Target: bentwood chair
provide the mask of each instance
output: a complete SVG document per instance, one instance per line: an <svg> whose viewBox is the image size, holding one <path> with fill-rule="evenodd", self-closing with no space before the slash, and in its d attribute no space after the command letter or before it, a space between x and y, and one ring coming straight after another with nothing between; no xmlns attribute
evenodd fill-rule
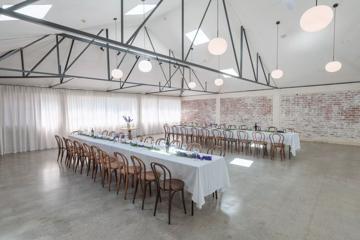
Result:
<svg viewBox="0 0 360 240"><path fill-rule="evenodd" d="M153 171L148 171L146 170L146 166L143 161L139 158L135 156L131 156L131 159L133 163L133 166L135 166L135 177L136 175L135 191L133 197L133 202L134 204L138 188L139 182L141 187L142 193L142 211L144 208L144 203L146 196L147 187L149 186L149 193L151 198L151 184L155 182L156 180L155 176Z"/></svg>
<svg viewBox="0 0 360 240"><path fill-rule="evenodd" d="M108 130L103 130L101 134L103 136L108 136Z"/></svg>
<svg viewBox="0 0 360 240"><path fill-rule="evenodd" d="M119 179L119 181L117 187L117 193L118 195L120 188L122 175L124 177L125 187L124 199L126 200L127 196L128 189L129 185L130 177L132 181L131 187L132 186L133 188L137 172L139 172L139 169L134 169L139 167L134 165L130 165L128 160L126 156L123 154L119 152L115 152L114 154L117 160L121 162L123 167L122 166L121 173Z"/></svg>
<svg viewBox="0 0 360 240"><path fill-rule="evenodd" d="M231 152L233 152L233 148L235 144L235 148L237 144L237 140L238 139L234 138L234 134L233 131L229 130L224 130L223 132L224 140L224 144L225 150L228 149L226 150L231 150Z"/></svg>
<svg viewBox="0 0 360 240"><path fill-rule="evenodd" d="M87 177L89 174L91 166L95 165L94 164L94 158L92 153L91 148L88 144L84 143L82 144L83 146L83 152L85 160L87 164ZM81 167L81 171L82 173L82 169Z"/></svg>
<svg viewBox="0 0 360 240"><path fill-rule="evenodd" d="M119 181L118 178L120 178L121 170L123 167L123 163L119 161L118 161L116 157L113 157L104 152L103 153L102 157L103 173L103 186L104 188L105 180L109 183L108 190L111 191L112 176L114 173L115 177L115 181L116 185L117 185ZM106 177L108 178L105 179L105 176Z"/></svg>
<svg viewBox="0 0 360 240"><path fill-rule="evenodd" d="M100 149L96 146L93 145L90 147L93 160L93 163L92 176L94 183L96 180L97 173L100 168L101 171L101 157L100 155L101 149Z"/></svg>
<svg viewBox="0 0 360 240"><path fill-rule="evenodd" d="M115 137L117 133L115 132L117 131L110 131L108 134L108 136L113 137Z"/></svg>
<svg viewBox="0 0 360 240"><path fill-rule="evenodd" d="M74 169L75 173L76 173L79 163L81 164L81 169L80 171L82 175L82 171L84 164L85 160L83 152L83 147L81 143L77 141L72 142L74 143Z"/></svg>
<svg viewBox="0 0 360 240"><path fill-rule="evenodd" d="M207 150L207 154L216 155L225 157L225 152L222 146L218 145L214 145L216 146L212 146Z"/></svg>
<svg viewBox="0 0 360 240"><path fill-rule="evenodd" d="M266 137L264 133L259 131L254 131L253 134L253 141L255 149L254 152L255 155L259 155L262 149L263 153L263 157L267 156L268 155L267 148L267 144Z"/></svg>
<svg viewBox="0 0 360 240"><path fill-rule="evenodd" d="M66 152L65 165L70 168L73 161L73 159L75 155L75 153L73 141L72 141L69 139L64 138L64 140L66 148Z"/></svg>
<svg viewBox="0 0 360 240"><path fill-rule="evenodd" d="M168 193L168 202L169 200L168 207L168 224L172 223L171 222L171 215L172 201L174 196L177 192L181 192L182 200L184 211L185 215L186 214L186 210L184 194L184 188L185 184L183 180L172 178L172 176L170 171L165 165L158 163L152 162L151 165L152 170L154 174L156 181L157 191L154 211L154 215L155 217L156 213L158 202L161 197L161 193L162 191L166 193Z"/></svg>
<svg viewBox="0 0 360 240"><path fill-rule="evenodd" d="M174 125L171 127L171 129L173 140L179 140L180 137L181 139L181 135L180 128L178 126Z"/></svg>
<svg viewBox="0 0 360 240"><path fill-rule="evenodd" d="M268 127L267 131L272 132L276 132L277 130L277 128L273 126L269 126L271 127Z"/></svg>
<svg viewBox="0 0 360 240"><path fill-rule="evenodd" d="M281 161L285 159L285 148L284 139L284 135L278 133L274 133L270 135L270 139L271 145L270 151L271 159L273 160L278 149L279 149L279 153L281 158Z"/></svg>
<svg viewBox="0 0 360 240"><path fill-rule="evenodd" d="M154 142L154 138L152 136L148 136L144 138L143 142L146 143L152 144Z"/></svg>
<svg viewBox="0 0 360 240"><path fill-rule="evenodd" d="M215 145L222 145L223 143L224 137L223 139L222 132L222 131L217 129L213 129L212 132L212 144Z"/></svg>
<svg viewBox="0 0 360 240"><path fill-rule="evenodd" d="M238 145L238 151L245 152L245 154L251 153L251 141L247 132L246 131L238 130L237 133L238 139L237 137Z"/></svg>
<svg viewBox="0 0 360 240"><path fill-rule="evenodd" d="M178 140L174 140L170 142L170 145L172 145L179 149L182 147L182 142Z"/></svg>
<svg viewBox="0 0 360 240"><path fill-rule="evenodd" d="M168 124L167 123L163 125L164 131L164 138L166 138L170 137L171 131L171 130Z"/></svg>
<svg viewBox="0 0 360 240"><path fill-rule="evenodd" d="M237 126L235 125L228 125L227 128L230 129L237 129Z"/></svg>
<svg viewBox="0 0 360 240"><path fill-rule="evenodd" d="M203 151L202 147L200 143L192 143L188 145L186 150L189 151L195 151L199 152L199 153Z"/></svg>
<svg viewBox="0 0 360 240"><path fill-rule="evenodd" d="M201 131L200 143L204 146L206 146L210 145L211 135L210 130L207 128L202 128Z"/></svg>
<svg viewBox="0 0 360 240"><path fill-rule="evenodd" d="M165 145L166 143L166 139L164 138L159 138L155 141L155 145L160 146L161 145Z"/></svg>
<svg viewBox="0 0 360 240"><path fill-rule="evenodd" d="M63 141L61 137L57 135L55 135L55 138L57 143L58 149L58 154L57 159L58 163L60 159L60 162L62 162L63 156L66 149Z"/></svg>

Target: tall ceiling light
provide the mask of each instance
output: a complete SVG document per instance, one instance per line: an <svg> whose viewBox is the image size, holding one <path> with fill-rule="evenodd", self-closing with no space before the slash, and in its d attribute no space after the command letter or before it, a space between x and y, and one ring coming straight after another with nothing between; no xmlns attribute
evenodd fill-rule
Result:
<svg viewBox="0 0 360 240"><path fill-rule="evenodd" d="M341 69L342 65L340 61L336 61L335 58L335 42L336 24L336 8L338 7L338 3L336 3L333 5L334 11L334 20L333 37L333 50L332 61L328 62L325 67L326 71L331 72L331 73L339 71Z"/></svg>
<svg viewBox="0 0 360 240"><path fill-rule="evenodd" d="M118 68L116 68L112 70L111 75L113 79L118 80L122 78L123 76L123 71ZM114 18L115 26L115 39L117 42L117 18ZM118 60L118 54L116 54L115 64L117 64Z"/></svg>
<svg viewBox="0 0 360 240"><path fill-rule="evenodd" d="M217 37L212 39L209 43L208 45L208 49L211 54L216 55L221 55L225 53L227 49L227 43L225 39L220 37L219 36L219 4L218 0L217 1Z"/></svg>
<svg viewBox="0 0 360 240"><path fill-rule="evenodd" d="M278 66L279 50L279 27L280 21L278 21L276 22L277 28L277 38L276 55L276 69L271 72L271 75L273 79L278 79L282 78L284 74L282 70L278 68L280 67Z"/></svg>
<svg viewBox="0 0 360 240"><path fill-rule="evenodd" d="M149 59L144 59L139 62L138 67L141 72L145 72L146 73L151 71L152 69L152 65ZM144 5L145 0L141 0L143 1L143 21L145 21L145 3ZM143 29L144 37L143 35L144 45L144 49L146 49L145 40L145 25L144 27L144 31Z"/></svg>
<svg viewBox="0 0 360 240"><path fill-rule="evenodd" d="M332 20L333 16L333 13L332 8L326 5L318 5L318 1L316 0L316 5L304 12L300 20L300 25L303 30L307 32L317 32L325 28L329 25Z"/></svg>

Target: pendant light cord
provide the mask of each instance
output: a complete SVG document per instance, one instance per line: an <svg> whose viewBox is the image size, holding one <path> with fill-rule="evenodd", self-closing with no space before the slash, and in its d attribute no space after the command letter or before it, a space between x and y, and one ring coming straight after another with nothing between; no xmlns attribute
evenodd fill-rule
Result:
<svg viewBox="0 0 360 240"><path fill-rule="evenodd" d="M143 1L143 23L145 20L145 2L144 4L145 0L141 0ZM145 30L146 26L144 25L143 36L144 46L144 50L145 48Z"/></svg>
<svg viewBox="0 0 360 240"><path fill-rule="evenodd" d="M278 69L278 64L279 48L279 26L280 22L278 21L276 22L277 26L277 41L276 56L276 69Z"/></svg>
<svg viewBox="0 0 360 240"><path fill-rule="evenodd" d="M332 58L333 56L333 62L335 59L335 49L336 33L336 7L338 6L335 6L334 9L334 19L333 34L333 54Z"/></svg>
<svg viewBox="0 0 360 240"><path fill-rule="evenodd" d="M219 1L217 0L217 37L219 37Z"/></svg>
<svg viewBox="0 0 360 240"><path fill-rule="evenodd" d="M114 18L115 26L115 41L117 41L117 18ZM115 61L117 65L118 59L118 54L115 54Z"/></svg>

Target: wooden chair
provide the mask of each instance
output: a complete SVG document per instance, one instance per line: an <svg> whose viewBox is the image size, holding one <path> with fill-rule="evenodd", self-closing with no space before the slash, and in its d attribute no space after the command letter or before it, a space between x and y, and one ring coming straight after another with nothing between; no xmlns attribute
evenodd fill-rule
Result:
<svg viewBox="0 0 360 240"><path fill-rule="evenodd" d="M267 150L267 146L266 137L264 133L259 131L254 131L253 134L253 142L255 147L254 154L256 155L260 154L261 150L263 151L263 157L267 156L268 154Z"/></svg>
<svg viewBox="0 0 360 240"><path fill-rule="evenodd" d="M112 176L114 173L115 177L115 182L117 187L119 181L118 179L120 178L121 170L123 167L123 163L119 161L118 160L116 157L113 157L104 152L102 152L102 164L103 168L102 169L103 175L102 173L103 179L102 178L103 188L105 183L105 178L106 178L108 185L109 183L108 190L111 191Z"/></svg>
<svg viewBox="0 0 360 240"><path fill-rule="evenodd" d="M229 125L228 124L227 129L237 129L237 126L235 125Z"/></svg>
<svg viewBox="0 0 360 240"><path fill-rule="evenodd" d="M116 131L112 131L108 133L108 136L115 137L117 135Z"/></svg>
<svg viewBox="0 0 360 240"><path fill-rule="evenodd" d="M82 171L85 161L85 160L83 152L83 148L82 144L78 141L74 141L73 144L74 142L74 169L75 173L76 173L79 163L81 164L81 168L80 172L82 175Z"/></svg>
<svg viewBox="0 0 360 240"><path fill-rule="evenodd" d="M268 127L267 131L272 132L276 132L277 130L277 128L273 126L269 126L271 127Z"/></svg>
<svg viewBox="0 0 360 240"><path fill-rule="evenodd" d="M238 150L239 151L244 152L245 150L245 154L251 153L251 140L249 140L249 137L247 132L246 131L238 130L237 132Z"/></svg>
<svg viewBox="0 0 360 240"><path fill-rule="evenodd" d="M285 159L285 148L284 139L284 135L278 133L274 133L270 135L270 139L271 145L270 151L271 159L273 160L278 149L279 149L280 157L281 157L281 161Z"/></svg>
<svg viewBox="0 0 360 240"><path fill-rule="evenodd" d="M172 223L171 222L171 216L172 200L176 192L181 192L182 200L184 211L185 215L186 214L186 210L184 194L184 188L185 184L183 180L177 179L172 178L171 172L170 171L165 165L158 163L152 162L151 165L152 170L156 179L157 192L156 197L154 212L155 217L156 213L158 202L161 196L161 191L168 193L168 202L169 200L168 207L168 224Z"/></svg>
<svg viewBox="0 0 360 240"><path fill-rule="evenodd" d="M181 132L179 127L175 125L174 124L171 128L172 136L173 136L173 140L179 140L181 137Z"/></svg>
<svg viewBox="0 0 360 240"><path fill-rule="evenodd" d="M57 162L59 162L59 159L61 163L63 158L64 153L66 150L65 145L61 137L57 135L55 135L56 143L57 141L58 151Z"/></svg>
<svg viewBox="0 0 360 240"><path fill-rule="evenodd" d="M146 143L152 144L154 142L154 138L152 136L148 136L144 138L143 142Z"/></svg>
<svg viewBox="0 0 360 240"><path fill-rule="evenodd" d="M166 122L163 126L164 132L164 138L166 138L170 137L171 131L171 129L167 123Z"/></svg>
<svg viewBox="0 0 360 240"><path fill-rule="evenodd" d="M108 130L103 130L101 134L103 136L108 136Z"/></svg>
<svg viewBox="0 0 360 240"><path fill-rule="evenodd" d="M174 140L170 142L170 145L174 145L175 147L180 149L182 146L182 142L178 140Z"/></svg>
<svg viewBox="0 0 360 240"><path fill-rule="evenodd" d="M223 141L224 139L222 133L222 131L217 129L213 129L212 132L212 145L223 145Z"/></svg>
<svg viewBox="0 0 360 240"><path fill-rule="evenodd" d="M216 155L225 157L225 152L222 146L218 145L214 145L216 146L212 146L207 150L207 154Z"/></svg>
<svg viewBox="0 0 360 240"><path fill-rule="evenodd" d="M69 139L64 138L64 139L66 150L65 165L70 168L74 158L75 154L74 146L73 142Z"/></svg>
<svg viewBox="0 0 360 240"><path fill-rule="evenodd" d="M156 179L153 171L148 171L146 170L146 166L143 161L139 158L135 156L131 156L131 159L133 163L133 166L136 166L135 169L136 182L135 187L135 191L133 197L133 202L134 204L138 188L139 182L141 187L143 195L142 198L142 211L144 208L144 203L146 196L147 186L149 186L149 193L151 197L151 184L156 181Z"/></svg>
<svg viewBox="0 0 360 240"><path fill-rule="evenodd" d="M224 130L223 133L224 148L225 150L229 150L230 148L231 152L233 152L233 148L235 144L235 149L237 145L237 140L238 139L234 138L234 134L232 130Z"/></svg>
<svg viewBox="0 0 360 240"><path fill-rule="evenodd" d="M203 151L202 148L202 147L200 143L192 143L188 145L186 150L189 151L198 151L199 153Z"/></svg>
<svg viewBox="0 0 360 240"><path fill-rule="evenodd" d="M201 131L200 143L204 146L206 146L210 145L211 139L211 134L209 129L207 128L202 128Z"/></svg>
<svg viewBox="0 0 360 240"><path fill-rule="evenodd" d="M93 162L92 177L95 183L96 179L97 173L100 168L101 171L101 159L100 152L101 154L101 149L94 145L90 146L91 152L93 158Z"/></svg>
<svg viewBox="0 0 360 240"><path fill-rule="evenodd" d="M166 143L166 139L164 138L159 138L155 141L155 145L159 145L158 146L163 144L164 146Z"/></svg>
<svg viewBox="0 0 360 240"><path fill-rule="evenodd" d="M117 160L121 162L123 167L122 166L121 172L121 176L119 177L119 181L117 187L117 193L118 195L120 188L122 175L124 177L125 187L124 199L126 200L127 196L128 189L129 185L130 177L132 181L131 187L132 186L133 188L137 172L139 172L139 169L135 170L136 167L138 166L130 165L128 160L126 156L123 154L119 152L115 152L114 154Z"/></svg>
<svg viewBox="0 0 360 240"><path fill-rule="evenodd" d="M87 177L89 174L91 166L95 165L94 164L94 160L93 155L91 149L91 148L88 144L84 143L82 144L83 148L83 152L84 156L87 166ZM81 171L82 173L82 169L81 167Z"/></svg>

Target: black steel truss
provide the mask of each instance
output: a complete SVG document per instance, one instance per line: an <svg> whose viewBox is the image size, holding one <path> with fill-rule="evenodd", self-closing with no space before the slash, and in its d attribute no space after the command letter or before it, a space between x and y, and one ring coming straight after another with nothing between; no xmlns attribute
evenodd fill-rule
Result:
<svg viewBox="0 0 360 240"><path fill-rule="evenodd" d="M239 61L235 47L225 0L222 0L224 10L236 66L239 74L235 75L224 73L217 69L188 61L189 54L193 48L193 44L205 18L212 1L213 0L209 0L197 29L195 36L188 50L185 55L184 36L184 0L181 0L181 58L176 58L170 49L168 56L157 52L145 24L159 7L164 0L159 1L151 12L137 28L126 42L124 42L124 31L123 0L121 0L121 42L109 39L108 29L106 29L106 37L101 36L103 28L96 35L66 26L40 19L34 18L14 11L37 1L38 0L27 0L6 9L0 8L0 14L16 18L28 22L59 30L63 32L55 35L55 44L30 70L26 70L24 64L24 49L50 36L45 35L23 47L11 50L0 56L0 61L17 53L21 54L21 69L0 68L0 70L16 72L21 73L21 76L0 76L0 78L59 78L61 83L49 87L55 87L66 83L77 78L102 81L119 82L113 80L110 74L110 50L114 50L124 54L118 66L120 66L127 54L135 55L136 59L124 81L120 81L120 88L109 90L114 91L130 88L144 86L155 86L159 88L159 91L150 92L148 94L173 91L180 91L180 95L185 91L190 91L210 93L218 93L207 91L207 82L202 83L196 74L195 69L200 69L229 76L233 78L270 88L278 88L270 83L270 73L266 71L261 57L258 52L256 55L256 68L254 64L246 35L245 27L241 26L240 42L241 41L239 56L240 55ZM66 73L72 66L91 45L98 46L106 50L106 54L107 78L97 78L89 76L79 76ZM164 86L160 81L158 85L133 82L128 81L131 74L140 56L151 59L156 60L160 66L165 82ZM36 69L56 48L58 73L48 73L35 71ZM136 37L143 27L151 45L152 51L140 48L132 45ZM243 68L244 42L249 55L252 70L254 74L254 79L245 78L243 75ZM61 42L65 39L71 39L71 44L68 53L65 66L61 67L61 61L59 52ZM194 75L202 90L191 89L187 86L187 82L185 76L185 70L189 70L189 78ZM82 42L87 44L83 50L70 62L73 47L75 42ZM171 87L171 80L178 70L180 70L181 76L181 88L175 88ZM265 77L266 83L259 82L259 65ZM167 77L162 63L167 63L169 66L169 72ZM172 66L176 67L175 71L171 70ZM65 81L64 78L70 78Z"/></svg>

